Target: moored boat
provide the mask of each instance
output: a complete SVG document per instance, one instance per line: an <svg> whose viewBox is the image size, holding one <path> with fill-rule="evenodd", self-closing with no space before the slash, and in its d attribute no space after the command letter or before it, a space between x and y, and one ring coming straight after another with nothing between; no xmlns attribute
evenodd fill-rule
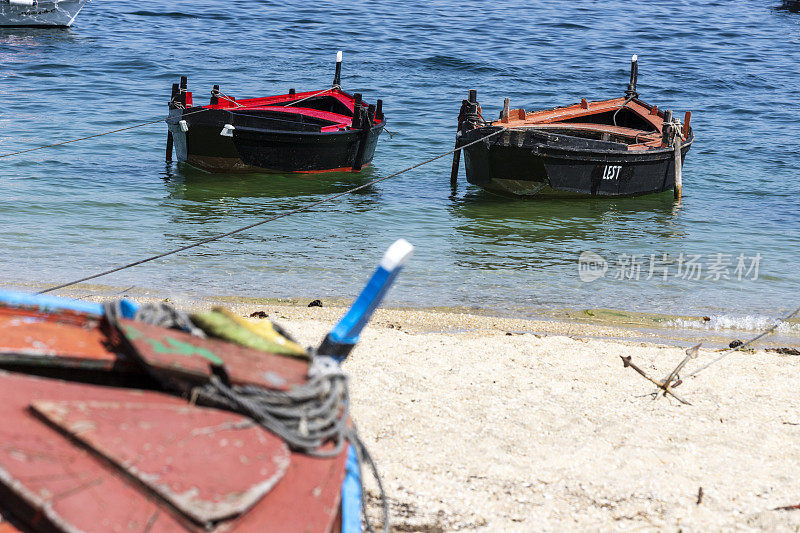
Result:
<svg viewBox="0 0 800 533"><path fill-rule="evenodd" d="M39 26L48 27L70 27L88 0L0 0L0 27L35 27Z"/></svg>
<svg viewBox="0 0 800 533"><path fill-rule="evenodd" d="M673 117L671 111L663 111L640 100L637 90L638 61L635 55L632 60L630 82L624 97L601 101L583 101L569 106L533 112L510 108L507 98L499 120L491 122L485 121L474 90L462 104L456 141L456 147L486 139L463 149L467 181L491 191L522 196L600 196L613 197L636 196L673 190L680 195L682 163L693 142L694 136L690 123L691 113L687 112L683 123ZM455 157L452 179L456 179L459 161Z"/></svg>
<svg viewBox="0 0 800 533"><path fill-rule="evenodd" d="M171 158L173 144L179 161L210 172L250 171L297 172L358 171L372 161L379 137L386 124L381 99L374 105L365 104L361 94L349 94L341 89L341 52L338 52L333 87L319 91L297 92L292 88L288 94L239 100L220 91L219 86L214 86L209 105L194 105L192 93L188 91L186 77L182 77L180 84L175 84L169 105L167 158Z"/></svg>

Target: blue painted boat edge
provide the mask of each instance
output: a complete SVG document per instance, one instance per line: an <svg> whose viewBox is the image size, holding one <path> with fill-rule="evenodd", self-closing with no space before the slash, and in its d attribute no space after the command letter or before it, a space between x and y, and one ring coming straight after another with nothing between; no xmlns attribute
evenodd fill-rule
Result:
<svg viewBox="0 0 800 533"><path fill-rule="evenodd" d="M53 312L66 310L95 315L104 315L103 304L46 295L38 295L15 291L0 291L0 304L13 307L35 308L43 312ZM120 307L124 318L132 318L139 307L136 303L129 300L122 300Z"/></svg>
<svg viewBox="0 0 800 533"><path fill-rule="evenodd" d="M361 479L357 455L353 446L349 445L345 477L342 484L341 508L342 512L342 533L361 533L362 529L361 524L361 517L362 513L361 504Z"/></svg>

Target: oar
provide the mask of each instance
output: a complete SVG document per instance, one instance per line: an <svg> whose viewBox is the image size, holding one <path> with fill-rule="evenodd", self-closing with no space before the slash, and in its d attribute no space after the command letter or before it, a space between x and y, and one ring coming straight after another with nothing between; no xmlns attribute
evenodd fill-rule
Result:
<svg viewBox="0 0 800 533"><path fill-rule="evenodd" d="M457 135L455 146L456 151L453 154L453 160L450 181L452 189L457 187L457 183L460 161L461 150L458 150L459 144Z"/></svg>
<svg viewBox="0 0 800 533"><path fill-rule="evenodd" d="M167 137L166 148L166 162L172 162L173 144L173 135L171 131L168 131Z"/></svg>
<svg viewBox="0 0 800 533"><path fill-rule="evenodd" d="M327 335L317 350L317 355L330 356L340 362L346 358L358 342L360 333L366 325L374 312L381 302L402 268L407 262L413 253L414 247L404 239L400 239L389 247L376 270L359 296L349 310L336 326Z"/></svg>

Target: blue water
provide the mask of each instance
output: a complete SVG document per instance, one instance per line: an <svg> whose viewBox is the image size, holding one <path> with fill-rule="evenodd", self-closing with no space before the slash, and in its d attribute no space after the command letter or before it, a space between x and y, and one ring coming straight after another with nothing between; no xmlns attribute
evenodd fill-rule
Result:
<svg viewBox="0 0 800 533"><path fill-rule="evenodd" d="M460 305L520 314L543 307L611 307L654 312L779 314L800 300L799 231L800 139L795 122L800 113L800 14L780 9L781 0L655 2L640 0L501 2L412 1L335 2L96 0L88 5L71 30L0 29L0 152L5 153L163 117L172 84L183 73L199 99L205 99L214 83L237 98L322 88L331 84L335 51L344 50L343 88L383 100L393 138L382 137L373 166L360 175L210 175L164 160L165 125L160 124L57 148L0 160L0 285L56 284L216 234L393 172L452 147L456 114L469 88L476 88L486 116L496 116L505 97L529 110L623 95L631 53L640 55L640 96L663 109L692 110L696 140L684 167L684 200L676 204L670 194L623 200L518 200L496 197L463 183L451 197L449 157L338 201L191 251L103 278L95 283L186 295L353 297L389 242L405 236L418 250L390 298L393 305ZM650 254L700 254L707 269L710 254L730 254L728 280L648 277ZM587 284L578 275L578 253L594 250L611 263L605 277ZM750 262L759 254L758 271L739 281L733 268L740 253ZM623 270L625 254L646 257L639 279Z"/></svg>

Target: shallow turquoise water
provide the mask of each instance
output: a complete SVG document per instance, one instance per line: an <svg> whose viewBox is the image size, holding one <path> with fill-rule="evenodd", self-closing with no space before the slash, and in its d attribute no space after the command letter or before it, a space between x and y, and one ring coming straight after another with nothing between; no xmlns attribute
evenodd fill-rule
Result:
<svg viewBox="0 0 800 533"><path fill-rule="evenodd" d="M343 87L372 101L382 96L392 137L382 138L373 167L359 175L210 175L163 161L165 126L160 124L54 149L0 160L0 283L7 286L43 281L55 284L192 242L393 172L452 147L456 115L467 90L476 87L486 115L497 114L506 95L513 105L533 109L622 95L631 53L639 53L641 98L680 113L692 109L696 141L684 168L685 199L677 205L669 194L628 200L508 200L463 185L450 196L449 157L341 200L210 245L103 278L98 283L191 295L353 297L388 244L402 236L417 245L417 253L391 296L392 304L469 306L515 313L543 307L607 307L675 313L777 314L800 301L800 274L795 257L799 244L800 140L794 121L800 110L800 15L777 9L781 1L579 2L392 2L348 3L321 1L310 4L245 0L227 2L120 0L90 3L71 30L0 29L0 149L3 153L151 120L164 114L171 84L186 73L199 100L218 82L226 93L243 97L322 88L331 82L335 51L345 50ZM704 270L698 279L649 275L651 253L700 257ZM611 263L605 277L587 284L577 275L580 252L595 251ZM737 280L736 259L743 254L750 265L759 253L758 272ZM707 271L716 253L727 256L727 281ZM632 254L642 271L620 268Z"/></svg>

